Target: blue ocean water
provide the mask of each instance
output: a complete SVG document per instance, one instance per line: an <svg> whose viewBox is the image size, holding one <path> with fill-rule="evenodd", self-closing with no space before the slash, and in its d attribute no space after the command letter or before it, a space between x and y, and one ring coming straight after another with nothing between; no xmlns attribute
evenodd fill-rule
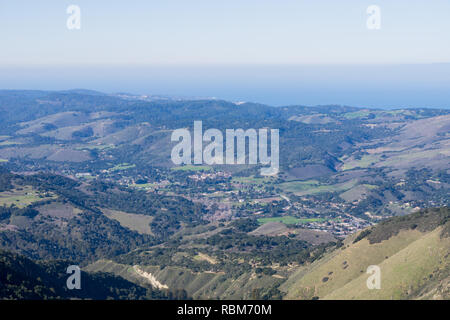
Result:
<svg viewBox="0 0 450 320"><path fill-rule="evenodd" d="M417 107L450 108L450 64L425 64L421 65L334 65L288 66L284 65L260 66L256 65L204 66L72 66L4 67L0 68L0 89L28 89L63 90L77 88L91 89L109 93L118 92L125 92L137 94L191 97L213 97L233 101L248 101L277 106L290 105L316 105L335 104L362 107L390 108Z"/></svg>

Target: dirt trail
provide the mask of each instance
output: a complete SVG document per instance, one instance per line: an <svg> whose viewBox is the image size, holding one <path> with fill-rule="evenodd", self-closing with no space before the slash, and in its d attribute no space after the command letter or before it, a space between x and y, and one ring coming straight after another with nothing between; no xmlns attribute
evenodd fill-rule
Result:
<svg viewBox="0 0 450 320"><path fill-rule="evenodd" d="M158 289L168 289L170 288L166 285L161 283L150 273L144 271L139 268L140 267L136 265L134 266L133 267L134 271L140 276L145 278L150 282L152 286Z"/></svg>

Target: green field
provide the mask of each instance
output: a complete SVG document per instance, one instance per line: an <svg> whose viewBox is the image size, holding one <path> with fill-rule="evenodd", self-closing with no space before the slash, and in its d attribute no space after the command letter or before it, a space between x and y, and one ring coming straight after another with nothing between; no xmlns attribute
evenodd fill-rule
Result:
<svg viewBox="0 0 450 320"><path fill-rule="evenodd" d="M117 165L107 170L110 172L120 171L130 169L135 167L137 165L133 164L124 163Z"/></svg>
<svg viewBox="0 0 450 320"><path fill-rule="evenodd" d="M0 193L0 206L10 206L14 205L20 208L25 207L35 202L52 199L56 199L56 195L48 194L46 196L40 195L38 191L34 190L31 186L25 186L20 190L14 189Z"/></svg>
<svg viewBox="0 0 450 320"><path fill-rule="evenodd" d="M290 192L294 193L298 195L303 195L319 193L326 192L335 192L344 191L349 189L355 186L358 180L351 180L341 184L329 185L320 185L319 181L313 180L309 180L305 181L295 181L283 183L278 186L285 192Z"/></svg>
<svg viewBox="0 0 450 320"><path fill-rule="evenodd" d="M280 222L288 225L291 224L300 224L312 222L319 222L324 221L324 219L318 218L298 218L290 216L283 216L285 217L280 217L262 218L258 219L258 223L263 224L270 222Z"/></svg>
<svg viewBox="0 0 450 320"><path fill-rule="evenodd" d="M0 157L0 163L4 162L8 162L8 160L6 159L1 159Z"/></svg>
<svg viewBox="0 0 450 320"><path fill-rule="evenodd" d="M379 161L379 157L374 155L363 155L360 160L351 160L347 162L342 166L342 170L350 170L356 168L367 168L372 165Z"/></svg>
<svg viewBox="0 0 450 320"><path fill-rule="evenodd" d="M412 110L402 109L397 109L399 110L395 110L383 111L381 113L382 115L387 114L395 116L396 115L414 115L414 112L410 111Z"/></svg>
<svg viewBox="0 0 450 320"><path fill-rule="evenodd" d="M279 186L283 191L288 192L294 192L292 193L308 190L319 187L320 185L318 181L316 180L308 180L304 181L296 181L286 182L279 185Z"/></svg>
<svg viewBox="0 0 450 320"><path fill-rule="evenodd" d="M172 170L177 171L210 171L213 169L209 166L195 165L185 165L183 166L173 167Z"/></svg>
<svg viewBox="0 0 450 320"><path fill-rule="evenodd" d="M347 113L346 112L343 116L348 119L353 119L362 118L367 116L372 112L370 111L362 110L360 111L353 112Z"/></svg>
<svg viewBox="0 0 450 320"><path fill-rule="evenodd" d="M248 176L250 177L234 177L232 178L232 182L238 183L249 184L257 184L255 185L271 182L275 179L272 177L263 177L259 178L252 176Z"/></svg>

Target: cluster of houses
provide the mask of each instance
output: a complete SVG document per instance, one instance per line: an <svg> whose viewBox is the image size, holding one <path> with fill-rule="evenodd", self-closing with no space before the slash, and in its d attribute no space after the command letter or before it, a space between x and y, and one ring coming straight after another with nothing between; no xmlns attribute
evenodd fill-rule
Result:
<svg viewBox="0 0 450 320"><path fill-rule="evenodd" d="M227 172L220 171L218 172L205 172L192 175L188 176L188 178L193 180L196 181L203 181L209 179L213 179L224 178L226 179L231 177L231 174Z"/></svg>
<svg viewBox="0 0 450 320"><path fill-rule="evenodd" d="M311 222L306 224L302 224L302 227L317 231L325 231L339 237L344 237L357 231L358 230L365 228L371 225L371 223L364 220L351 217L344 217L340 216L335 219L331 220L316 222Z"/></svg>

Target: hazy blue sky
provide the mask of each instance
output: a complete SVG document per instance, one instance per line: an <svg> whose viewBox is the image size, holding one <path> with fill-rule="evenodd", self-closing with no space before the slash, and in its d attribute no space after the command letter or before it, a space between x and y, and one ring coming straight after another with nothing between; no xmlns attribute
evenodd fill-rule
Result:
<svg viewBox="0 0 450 320"><path fill-rule="evenodd" d="M198 96L216 96L234 100L252 100L274 104L300 103L309 104L336 103L381 106L402 104L407 105L450 106L450 66L442 63L450 63L450 0L370 0L277 0L162 0L158 1L56 0L23 1L19 0L0 0L0 88L18 88L63 89L81 87L99 90ZM81 30L67 30L67 8L71 3L81 7ZM381 30L369 30L366 25L368 5L377 4L381 10Z"/></svg>

